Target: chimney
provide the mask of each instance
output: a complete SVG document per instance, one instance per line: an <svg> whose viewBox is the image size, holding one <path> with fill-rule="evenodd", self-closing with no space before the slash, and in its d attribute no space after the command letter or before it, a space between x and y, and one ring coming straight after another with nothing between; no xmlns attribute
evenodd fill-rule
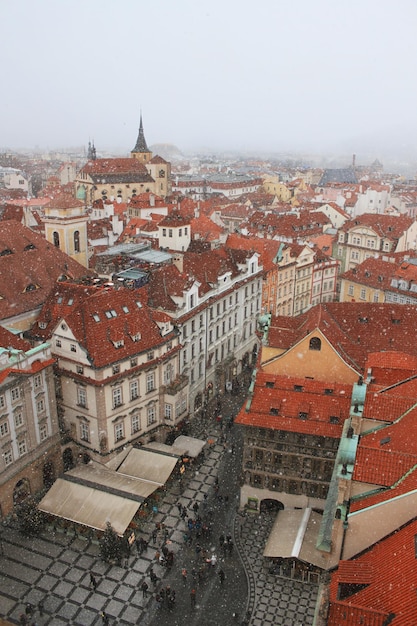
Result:
<svg viewBox="0 0 417 626"><path fill-rule="evenodd" d="M352 168L354 169L356 165L356 156L357 155L353 154L352 161Z"/></svg>

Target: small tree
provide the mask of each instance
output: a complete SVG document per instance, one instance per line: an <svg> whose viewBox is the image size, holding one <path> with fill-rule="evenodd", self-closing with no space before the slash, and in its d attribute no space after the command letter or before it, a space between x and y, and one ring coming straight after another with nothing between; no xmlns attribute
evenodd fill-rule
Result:
<svg viewBox="0 0 417 626"><path fill-rule="evenodd" d="M32 497L27 497L23 502L16 506L15 511L19 531L26 536L30 537L38 535L44 527L46 518L44 513L38 509L36 503Z"/></svg>
<svg viewBox="0 0 417 626"><path fill-rule="evenodd" d="M111 522L106 522L106 528L102 537L100 541L100 554L102 559L107 562L112 560L115 561L120 562L122 557L122 543L116 532L115 532L110 523Z"/></svg>

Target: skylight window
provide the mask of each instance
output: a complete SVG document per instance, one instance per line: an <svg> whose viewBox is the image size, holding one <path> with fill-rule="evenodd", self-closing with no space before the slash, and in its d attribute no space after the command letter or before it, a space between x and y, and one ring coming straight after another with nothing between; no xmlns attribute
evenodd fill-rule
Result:
<svg viewBox="0 0 417 626"><path fill-rule="evenodd" d="M24 251L36 249L36 247L33 243L29 243L29 244L25 246Z"/></svg>
<svg viewBox="0 0 417 626"><path fill-rule="evenodd" d="M129 313L129 309L125 304L124 306L123 304L122 309L125 313Z"/></svg>
<svg viewBox="0 0 417 626"><path fill-rule="evenodd" d="M141 302L137 301L136 300L136 304L138 308L142 308L142 306Z"/></svg>
<svg viewBox="0 0 417 626"><path fill-rule="evenodd" d="M98 314L96 313L94 313L93 316L94 321L96 322L100 322L100 318Z"/></svg>
<svg viewBox="0 0 417 626"><path fill-rule="evenodd" d="M112 317L117 317L117 314L115 310L113 309L111 310L107 310L106 309L105 314L108 319L114 318Z"/></svg>

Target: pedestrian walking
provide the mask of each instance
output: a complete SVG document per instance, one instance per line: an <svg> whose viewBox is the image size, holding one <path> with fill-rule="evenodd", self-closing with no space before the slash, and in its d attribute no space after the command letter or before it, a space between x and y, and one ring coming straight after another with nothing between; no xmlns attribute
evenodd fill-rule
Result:
<svg viewBox="0 0 417 626"><path fill-rule="evenodd" d="M224 569L220 569L218 573L219 581L220 579L220 584L223 585L225 578L225 574L223 570Z"/></svg>
<svg viewBox="0 0 417 626"><path fill-rule="evenodd" d="M177 503L177 506L179 514L181 515L182 511L182 505L179 501L179 503Z"/></svg>
<svg viewBox="0 0 417 626"><path fill-rule="evenodd" d="M40 599L37 606L38 606L38 609L40 616L43 616L44 612L44 600L42 599Z"/></svg>
<svg viewBox="0 0 417 626"><path fill-rule="evenodd" d="M194 501L193 508L192 506L194 513L198 514L197 513L199 508L199 505L197 501L195 503Z"/></svg>
<svg viewBox="0 0 417 626"><path fill-rule="evenodd" d="M141 585L142 592L143 596L143 598L147 597L148 585L146 581L144 580Z"/></svg>
<svg viewBox="0 0 417 626"><path fill-rule="evenodd" d="M158 578L158 577L155 573L151 567L149 575L151 581L154 586L155 588L159 579Z"/></svg>
<svg viewBox="0 0 417 626"><path fill-rule="evenodd" d="M105 611L102 611L101 614L102 622L103 626L109 626L109 618Z"/></svg>
<svg viewBox="0 0 417 626"><path fill-rule="evenodd" d="M187 569L184 567L183 567L181 572L184 585L186 585L187 581Z"/></svg>
<svg viewBox="0 0 417 626"><path fill-rule="evenodd" d="M19 617L19 621L22 626L23 626L27 625L28 621L26 614L22 613Z"/></svg>
<svg viewBox="0 0 417 626"><path fill-rule="evenodd" d="M34 612L33 606L29 601L26 605L25 609L25 613L27 617L31 617L32 616Z"/></svg>
<svg viewBox="0 0 417 626"><path fill-rule="evenodd" d="M151 536L152 538L153 544L155 545L157 540L158 530L155 528L152 532Z"/></svg>
<svg viewBox="0 0 417 626"><path fill-rule="evenodd" d="M190 594L191 608L195 608L196 606L196 590L194 589L192 589Z"/></svg>
<svg viewBox="0 0 417 626"><path fill-rule="evenodd" d="M97 582L95 577L91 571L90 574L90 587L94 590L92 591L96 591L97 587Z"/></svg>

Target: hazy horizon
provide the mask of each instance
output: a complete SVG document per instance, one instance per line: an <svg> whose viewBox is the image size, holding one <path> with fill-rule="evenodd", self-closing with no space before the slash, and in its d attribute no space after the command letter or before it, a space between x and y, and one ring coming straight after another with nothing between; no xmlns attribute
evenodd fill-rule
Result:
<svg viewBox="0 0 417 626"><path fill-rule="evenodd" d="M136 140L141 110L148 145L165 143L177 146L183 152L195 152L204 147L211 151L336 154L367 153L379 157L393 152L415 160L417 152L416 90L413 71L417 48L414 26L417 21L417 4L412 0L363 0L340 4L325 0L291 2L287 0L264 0L255 5L247 0L201 3L185 0L168 3L158 0L145 4L134 0L42 1L35 3L27 0L17 3L6 0L2 6L3 37L0 46L3 62L5 92L0 104L1 127L0 150L38 147L53 150L94 141L98 151L115 150L130 152Z"/></svg>

